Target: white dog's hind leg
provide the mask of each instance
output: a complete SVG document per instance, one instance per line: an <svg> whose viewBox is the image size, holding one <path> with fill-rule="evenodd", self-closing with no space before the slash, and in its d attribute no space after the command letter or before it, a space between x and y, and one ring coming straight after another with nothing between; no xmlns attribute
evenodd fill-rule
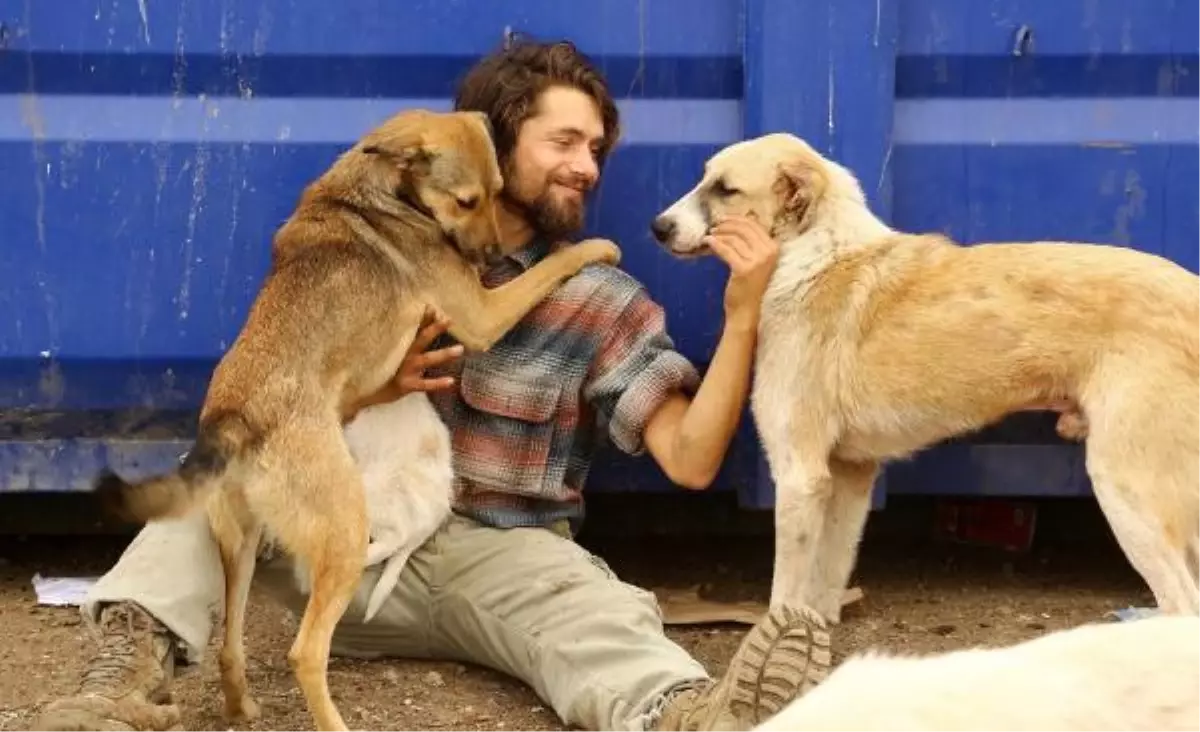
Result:
<svg viewBox="0 0 1200 732"><path fill-rule="evenodd" d="M1094 493L1126 557L1148 585L1161 612L1169 614L1200 614L1200 598L1183 554L1173 547L1164 529L1153 516L1142 515L1125 499L1121 487L1102 471L1096 470L1093 479Z"/></svg>
<svg viewBox="0 0 1200 732"><path fill-rule="evenodd" d="M855 464L834 460L830 464L833 481L820 546L817 553L815 586L817 594L814 609L830 623L839 623L843 595L858 554L858 547L869 511L872 489L879 470L876 463Z"/></svg>

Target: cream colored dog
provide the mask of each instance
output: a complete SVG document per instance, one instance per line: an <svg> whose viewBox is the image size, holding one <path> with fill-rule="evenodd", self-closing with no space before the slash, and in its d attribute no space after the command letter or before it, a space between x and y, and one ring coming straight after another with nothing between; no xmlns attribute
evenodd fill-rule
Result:
<svg viewBox="0 0 1200 732"><path fill-rule="evenodd" d="M1010 647L970 649L922 657L867 652L848 659L820 685L794 701L756 729L763 730L1141 730L1200 730L1200 618L1165 616L1131 622L1092 624L1052 633Z"/></svg>
<svg viewBox="0 0 1200 732"><path fill-rule="evenodd" d="M771 603L806 603L837 623L841 595L853 566L879 464L995 422L1012 412L1051 402L1078 405L1087 423L1086 464L1096 495L1128 559L1149 585L1161 610L1170 613L1200 612L1197 559L1200 548L1200 366L1200 283L1195 275L1166 259L1120 247L1053 242L991 244L963 247L942 236L905 234L892 230L870 212L855 176L792 135L774 134L730 145L708 161L701 182L654 220L654 235L677 256L705 254L704 240L714 221L728 215L748 215L768 227L782 250L763 304L751 406L776 486L776 547Z"/></svg>

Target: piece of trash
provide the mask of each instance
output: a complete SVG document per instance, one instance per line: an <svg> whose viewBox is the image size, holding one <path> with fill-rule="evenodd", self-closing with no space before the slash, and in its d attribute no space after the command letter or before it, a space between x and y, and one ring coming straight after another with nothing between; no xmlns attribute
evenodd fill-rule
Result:
<svg viewBox="0 0 1200 732"><path fill-rule="evenodd" d="M768 610L767 603L751 601L723 601L703 599L699 595L699 585L683 589L660 588L653 590L663 615L663 622L667 625L700 625L729 622L750 625L757 623ZM860 587L850 587L843 592L842 607L845 608L861 601L865 595Z"/></svg>
<svg viewBox="0 0 1200 732"><path fill-rule="evenodd" d="M1138 620L1157 616L1159 612L1158 608L1142 607L1131 607L1108 612L1104 617L1112 617L1122 622Z"/></svg>
<svg viewBox="0 0 1200 732"><path fill-rule="evenodd" d="M82 605L88 592L98 579L98 577L43 577L36 572L32 579L33 588L39 605L54 606L77 606Z"/></svg>

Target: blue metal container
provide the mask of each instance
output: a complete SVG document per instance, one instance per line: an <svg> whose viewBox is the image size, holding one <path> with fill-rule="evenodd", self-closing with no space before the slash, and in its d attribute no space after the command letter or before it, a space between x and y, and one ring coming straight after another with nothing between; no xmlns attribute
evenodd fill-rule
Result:
<svg viewBox="0 0 1200 732"><path fill-rule="evenodd" d="M877 211L901 229L944 231L967 242L1003 238L1066 238L1118 243L1163 254L1197 271L1197 4L1192 0L811 0L606 0L592 3L351 0L338 6L304 0L0 2L0 386L0 491L82 491L103 463L129 472L162 470L187 447L195 411L216 360L235 336L268 263L269 240L305 185L366 128L406 105L446 108L455 81L477 55L498 46L506 30L573 39L605 67L624 114L626 133L594 201L590 228L622 243L625 264L668 309L669 325L683 351L702 366L710 357L720 322L723 273L717 262L679 263L662 254L647 235L652 214L688 188L708 154L741 136L783 129L799 133L858 172ZM887 491L1072 495L1089 491L1078 448L1055 445L993 444L942 446L886 473ZM720 480L749 506L770 507L773 494L748 419ZM602 460L593 475L594 490L659 490L669 486L651 462L619 458Z"/></svg>

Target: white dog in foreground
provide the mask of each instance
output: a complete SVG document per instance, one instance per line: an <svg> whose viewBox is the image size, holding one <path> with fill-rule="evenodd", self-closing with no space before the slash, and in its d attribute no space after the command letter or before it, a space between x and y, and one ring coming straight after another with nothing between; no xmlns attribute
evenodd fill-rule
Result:
<svg viewBox="0 0 1200 732"><path fill-rule="evenodd" d="M344 436L350 451L362 473L371 535L365 566L369 567L384 561L383 570L368 600L363 622L371 621L393 590L410 555L434 534L450 514L453 495L453 475L450 433L426 395L415 391L399 399L365 408L344 428ZM307 594L307 574L298 562L294 565L297 587Z"/></svg>
<svg viewBox="0 0 1200 732"><path fill-rule="evenodd" d="M788 705L756 730L1083 730L1200 730L1200 618L1193 616L1161 616L1129 622L1092 624L1052 633L1010 647L970 649L919 658L869 652L848 659L817 687Z"/></svg>

